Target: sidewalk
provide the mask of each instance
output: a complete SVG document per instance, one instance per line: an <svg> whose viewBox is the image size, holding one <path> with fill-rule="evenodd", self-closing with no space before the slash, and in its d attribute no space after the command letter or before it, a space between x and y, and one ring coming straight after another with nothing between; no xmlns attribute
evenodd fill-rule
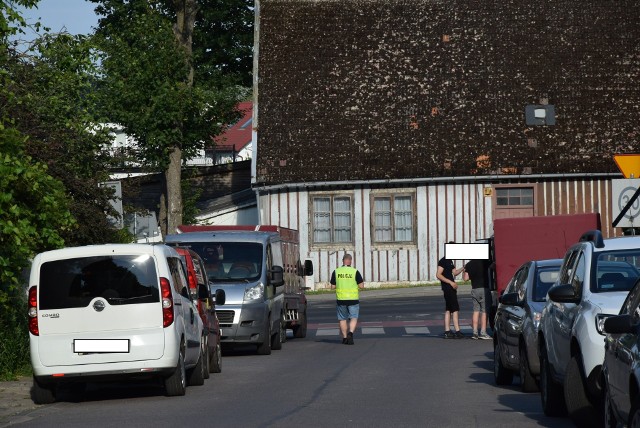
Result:
<svg viewBox="0 0 640 428"><path fill-rule="evenodd" d="M30 396L30 390L32 383L31 377L21 377L18 381L12 381L0 382L0 427L5 427L22 421L21 415L42 407L33 403Z"/></svg>

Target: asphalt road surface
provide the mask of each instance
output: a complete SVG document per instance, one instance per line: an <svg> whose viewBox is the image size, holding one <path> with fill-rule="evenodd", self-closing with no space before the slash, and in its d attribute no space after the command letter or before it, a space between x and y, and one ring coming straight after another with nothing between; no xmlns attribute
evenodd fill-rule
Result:
<svg viewBox="0 0 640 428"><path fill-rule="evenodd" d="M572 427L567 418L546 418L541 409L539 393L521 393L517 376L512 387L494 386L492 369L493 341L442 338L443 300L439 289L431 287L387 291L369 291L362 293L360 320L353 346L341 344L335 314L334 295L310 296L309 329L306 339L293 339L291 335L281 351L275 351L269 356L257 356L253 348L240 348L224 353L222 374L213 374L204 386L188 387L185 397L164 397L162 388L148 383L90 385L83 395L64 394L60 402L19 415L11 422L21 427L93 427L116 426L156 427L173 426L259 427L533 427ZM468 287L462 287L460 294L462 331L470 335L471 304Z"/></svg>

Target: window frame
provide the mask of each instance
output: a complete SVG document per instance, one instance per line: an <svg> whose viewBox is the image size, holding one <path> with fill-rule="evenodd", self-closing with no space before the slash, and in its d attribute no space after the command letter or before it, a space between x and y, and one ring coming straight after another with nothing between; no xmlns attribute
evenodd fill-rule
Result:
<svg viewBox="0 0 640 428"><path fill-rule="evenodd" d="M353 193L331 192L320 192L318 193L313 193L309 195L310 225L310 244L315 247L343 245L353 245L355 241L354 212L355 212L354 201L354 197ZM314 205L315 199L330 199L329 226L330 240L318 242L315 240L316 230L316 211ZM335 199L349 199L349 228L350 240L346 241L335 241L336 234L335 217Z"/></svg>
<svg viewBox="0 0 640 428"><path fill-rule="evenodd" d="M417 225L416 191L385 191L383 192L374 192L370 193L370 233L371 243L378 246L383 245L416 245ZM402 197L410 197L411 221L411 236L410 240L397 240L396 236L395 217L395 199ZM392 239L387 241L381 241L376 239L376 219L375 200L387 197L390 201L390 227L392 235Z"/></svg>

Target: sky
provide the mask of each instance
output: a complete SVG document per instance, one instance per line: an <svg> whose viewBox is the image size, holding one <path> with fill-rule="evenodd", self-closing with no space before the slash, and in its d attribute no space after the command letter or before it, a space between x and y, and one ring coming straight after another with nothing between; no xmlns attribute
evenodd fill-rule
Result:
<svg viewBox="0 0 640 428"><path fill-rule="evenodd" d="M36 23L39 17L43 25L50 28L52 33L56 33L65 30L72 34L87 34L93 32L92 27L97 26L98 17L94 12L96 4L85 0L40 0L37 8L25 9L21 11L23 16L29 24ZM26 38L35 38L35 33L27 28L26 33Z"/></svg>

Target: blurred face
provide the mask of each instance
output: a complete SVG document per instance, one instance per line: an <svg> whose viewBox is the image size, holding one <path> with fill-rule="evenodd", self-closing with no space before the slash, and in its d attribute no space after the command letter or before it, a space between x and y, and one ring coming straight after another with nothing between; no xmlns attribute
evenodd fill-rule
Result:
<svg viewBox="0 0 640 428"><path fill-rule="evenodd" d="M343 264L346 266L351 266L352 260L352 258L344 258L343 260Z"/></svg>

